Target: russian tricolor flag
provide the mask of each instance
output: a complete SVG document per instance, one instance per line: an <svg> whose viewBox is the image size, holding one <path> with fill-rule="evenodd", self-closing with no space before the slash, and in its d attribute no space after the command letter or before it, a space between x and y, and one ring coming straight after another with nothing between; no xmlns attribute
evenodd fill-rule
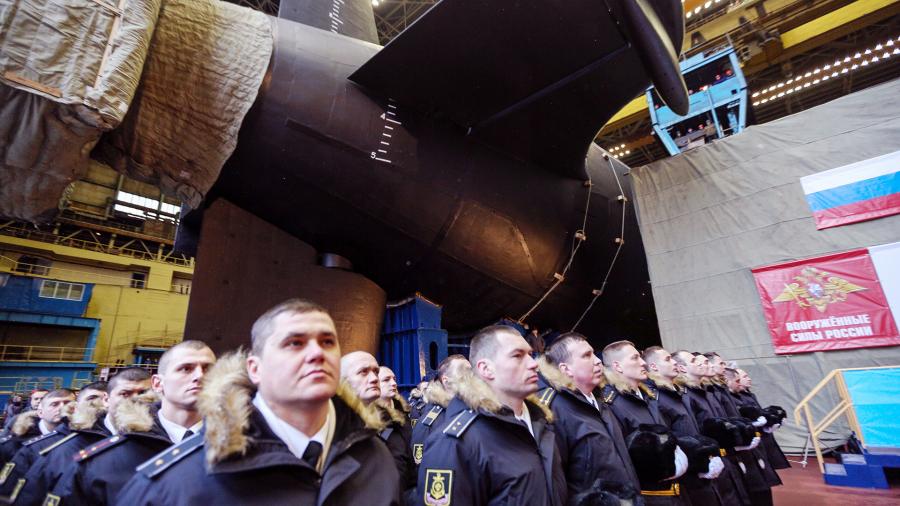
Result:
<svg viewBox="0 0 900 506"><path fill-rule="evenodd" d="M816 221L817 229L821 229L878 218L900 213L900 151L888 154L801 178L801 183L807 200Z"/></svg>

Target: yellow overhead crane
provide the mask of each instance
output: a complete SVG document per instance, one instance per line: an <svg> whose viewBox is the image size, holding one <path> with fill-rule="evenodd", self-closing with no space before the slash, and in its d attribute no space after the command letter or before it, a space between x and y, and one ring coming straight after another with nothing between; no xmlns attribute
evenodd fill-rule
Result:
<svg viewBox="0 0 900 506"><path fill-rule="evenodd" d="M852 31L860 28L857 22L867 17L875 18L870 22L893 15L900 11L900 0L857 0L793 28L780 35L783 51L779 58L780 60L843 36ZM639 115L647 114L647 101L643 94L624 106L606 125L603 130L609 130ZM724 26L735 27L737 22L727 17L738 17L738 13L730 13L719 18L711 20L709 24L723 25L710 28L708 35L704 34L707 40L724 36L730 30ZM708 0L684 0L685 13L692 12L699 7L702 11L707 4L716 4ZM797 0L774 0L766 3L767 7L775 9L793 4ZM683 51L687 51L691 45L691 34L687 33L685 39ZM748 10L743 13L750 22L757 17L752 11ZM745 69L745 73L760 69ZM707 32L702 25L698 31Z"/></svg>

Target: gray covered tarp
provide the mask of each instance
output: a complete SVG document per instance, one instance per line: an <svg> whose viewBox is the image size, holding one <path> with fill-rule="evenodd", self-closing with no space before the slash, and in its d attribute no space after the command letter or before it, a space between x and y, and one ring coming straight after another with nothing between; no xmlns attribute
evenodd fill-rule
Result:
<svg viewBox="0 0 900 506"><path fill-rule="evenodd" d="M159 10L160 0L122 1L121 7L99 1L85 0L0 0L0 215L27 220L39 220L53 214L65 187L86 172L90 152L104 131L117 126L125 115L138 83Z"/></svg>
<svg viewBox="0 0 900 506"><path fill-rule="evenodd" d="M728 360L735 360L753 376L755 389L763 404L779 404L789 411L832 369L900 364L900 347L894 347L775 356L751 268L830 253L900 241L900 215L818 231L800 185L800 177L900 150L900 80L896 80L763 125L750 127L743 133L633 171L638 218L646 251L663 344L669 350L718 351ZM805 428L790 423L776 434L784 450L798 452L804 447L807 436ZM818 420L835 405L836 394L827 390L813 407ZM821 439L825 444L843 442L850 433L845 425L837 424Z"/></svg>
<svg viewBox="0 0 900 506"><path fill-rule="evenodd" d="M143 180L161 185L167 193L195 206L212 184L236 145L238 129L263 80L273 48L272 23L264 14L228 3L209 0L0 0L0 216L38 222L53 215L65 187L86 172L91 152L119 170Z"/></svg>

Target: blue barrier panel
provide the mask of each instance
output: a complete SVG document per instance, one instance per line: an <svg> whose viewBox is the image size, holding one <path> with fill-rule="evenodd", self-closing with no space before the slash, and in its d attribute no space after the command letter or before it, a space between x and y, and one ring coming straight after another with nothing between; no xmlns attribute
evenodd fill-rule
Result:
<svg viewBox="0 0 900 506"><path fill-rule="evenodd" d="M845 371L843 375L855 409L865 443L867 447L883 447L900 448L900 367L892 368L852 371Z"/></svg>

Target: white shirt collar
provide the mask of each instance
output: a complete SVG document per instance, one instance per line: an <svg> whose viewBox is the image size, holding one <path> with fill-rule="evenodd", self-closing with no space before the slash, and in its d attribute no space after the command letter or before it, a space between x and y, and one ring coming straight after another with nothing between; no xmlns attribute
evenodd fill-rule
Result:
<svg viewBox="0 0 900 506"><path fill-rule="evenodd" d="M524 422L532 436L534 437L534 432L532 424L532 420L531 420L529 411L527 407L527 404L523 402L523 407L522 416L517 416L514 414L515 418L523 422Z"/></svg>
<svg viewBox="0 0 900 506"><path fill-rule="evenodd" d="M599 410L599 406L597 402L596 397L591 393L585 394L583 393L584 396L590 404L594 407Z"/></svg>
<svg viewBox="0 0 900 506"><path fill-rule="evenodd" d="M189 430L191 430L193 434L197 434L202 428L202 420L189 428L183 427L171 421L164 417L160 410L157 414L160 424L167 434L172 442L177 444L183 441L185 433Z"/></svg>
<svg viewBox="0 0 900 506"><path fill-rule="evenodd" d="M43 419L41 419L40 421L39 419L38 427L42 435L48 434L48 433L53 431L48 427Z"/></svg>
<svg viewBox="0 0 900 506"><path fill-rule="evenodd" d="M271 409L258 391L251 402L259 410L272 432L287 445L288 449L299 459L301 459L310 441L318 442L324 447L317 467L320 471L327 455L336 425L336 415L333 403L329 399L329 409L325 424L316 434L310 437L277 416Z"/></svg>
<svg viewBox="0 0 900 506"><path fill-rule="evenodd" d="M118 433L112 421L111 411L107 413L103 421L105 427L109 430L112 435L117 435Z"/></svg>

